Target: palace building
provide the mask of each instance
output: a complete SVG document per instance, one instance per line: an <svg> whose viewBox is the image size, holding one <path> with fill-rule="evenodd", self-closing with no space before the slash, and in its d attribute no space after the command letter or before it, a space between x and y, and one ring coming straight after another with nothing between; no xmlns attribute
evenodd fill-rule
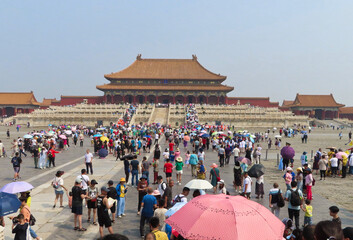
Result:
<svg viewBox="0 0 353 240"><path fill-rule="evenodd" d="M38 102L37 101L32 91L30 92L4 92L0 93L0 116L12 116L17 114L18 113L29 113L33 111L34 109L38 109L40 107L40 103Z"/></svg>
<svg viewBox="0 0 353 240"><path fill-rule="evenodd" d="M123 102L136 103L195 103L218 104L226 104L227 94L235 88L221 84L227 77L222 75L214 73L205 68L198 62L197 58L194 54L191 59L143 59L139 54L134 62L128 67L120 71L114 73L103 75L111 83L100 85L95 87L104 92L104 98L103 102L110 103L119 103Z"/></svg>
<svg viewBox="0 0 353 240"><path fill-rule="evenodd" d="M323 120L328 119L333 119L339 117L339 109L345 106L345 105L337 103L334 98L332 94L328 95L307 95L297 94L294 101L288 101L286 100L283 102L282 109L288 109L292 111L296 115L307 115L307 116Z"/></svg>

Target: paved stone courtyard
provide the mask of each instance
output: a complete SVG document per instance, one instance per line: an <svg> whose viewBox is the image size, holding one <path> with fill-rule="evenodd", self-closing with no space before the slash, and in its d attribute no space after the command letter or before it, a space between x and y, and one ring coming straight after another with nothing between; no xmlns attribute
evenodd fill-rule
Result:
<svg viewBox="0 0 353 240"><path fill-rule="evenodd" d="M37 223L34 227L39 236L45 239L95 239L99 237L98 232L98 227L87 223L87 209L84 209L83 220L83 224L88 230L85 232L78 232L73 230L73 216L67 204L67 198L64 196L64 209L57 208L53 209L54 193L50 183L54 175L57 170L65 170L64 176L65 186L71 189L73 185L74 180L84 166L83 161L83 156L86 149L91 148L89 140L86 137L83 148L71 146L69 150L57 154L56 167L51 169L42 170L34 169L33 160L31 157L24 158L24 162L21 172L22 180L30 182L35 187L31 194L32 196L32 210L33 214L37 219ZM113 226L114 232L120 233L129 237L129 239L140 239L139 232L139 222L140 218L137 214L137 207L138 197L136 188L130 187L127 194L126 209L126 217L117 220ZM104 185L111 179L116 183L122 177L124 177L123 169L123 162L117 161L110 155L105 159L95 159L93 164L94 168L94 175L89 175L90 179L96 179L98 183L99 188ZM314 188L314 202L313 200L314 214L313 219L314 223L326 219L330 219L327 207L336 204L315 193L315 186ZM0 186L12 181L13 173L9 158L0 158L0 169L1 173L0 182ZM268 208L268 199L267 194L274 181L282 183L282 172L278 171L278 177L271 175L271 177L265 176L265 199L255 199L254 192L252 195L252 200L257 201ZM231 164L221 169L221 178L225 180L227 189L231 195L235 194L232 184L233 178L233 165ZM184 172L181 186L175 185L173 189L173 195L180 193L183 187L191 179L191 173L190 169L184 168ZM353 213L341 207L340 216L344 226L352 225L353 219ZM211 163L217 162L217 154L210 150L206 152L206 167L209 174ZM29 130L26 128L22 128L18 134L12 126L10 141L18 136L22 136ZM6 128L1 127L0 138L5 144L7 150L10 142L6 138ZM6 219L5 239L13 239L10 228L10 221ZM269 152L267 165L272 162L274 169L276 164L276 152ZM281 211L280 218L288 217L287 207L284 207ZM138 157L140 161L145 154L151 162L152 160L152 154L145 153ZM167 147L163 137L160 141L162 151ZM180 145L181 157L185 157L185 149ZM304 214L302 212L299 220L303 223ZM160 167L160 175L165 176ZM150 172L150 181L153 180ZM190 144L187 150L191 150ZM154 189L158 185L152 185ZM109 233L106 229L104 233Z"/></svg>

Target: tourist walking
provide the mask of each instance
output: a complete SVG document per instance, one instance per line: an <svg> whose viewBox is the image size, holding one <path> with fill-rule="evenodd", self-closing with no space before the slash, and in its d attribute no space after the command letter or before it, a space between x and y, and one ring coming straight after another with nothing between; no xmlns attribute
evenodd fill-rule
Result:
<svg viewBox="0 0 353 240"><path fill-rule="evenodd" d="M225 150L223 144L221 144L219 149L218 151L218 155L219 159L220 167L223 167L224 166L225 156Z"/></svg>
<svg viewBox="0 0 353 240"><path fill-rule="evenodd" d="M326 176L327 166L328 162L326 158L326 155L322 155L322 156L319 162L318 162L320 173L320 180L323 180L321 179L325 180Z"/></svg>
<svg viewBox="0 0 353 240"><path fill-rule="evenodd" d="M158 207L154 212L154 213L153 217L157 217L158 218L160 223L161 223L160 229L164 232L165 230L165 221L166 217L165 214L167 211L167 209L165 207L165 203L164 199L160 199L158 203ZM151 219L152 221L152 218Z"/></svg>
<svg viewBox="0 0 353 240"><path fill-rule="evenodd" d="M180 156L176 158L175 166L176 170L176 174L177 182L178 185L181 185L182 176L183 172L183 167L184 165L183 160Z"/></svg>
<svg viewBox="0 0 353 240"><path fill-rule="evenodd" d="M133 186L135 181L136 181L136 186L137 188L138 180L138 174L140 173L140 169L139 162L137 159L137 156L135 156L133 160L130 163L130 168L132 176L131 184L132 182L131 186Z"/></svg>
<svg viewBox="0 0 353 240"><path fill-rule="evenodd" d="M303 203L303 196L302 191L297 188L297 183L296 181L292 181L291 184L291 189L287 190L286 194L285 195L285 200L288 201L288 211L289 217L293 222L293 218L295 218L295 225L298 230L300 225L299 222L299 220L300 210Z"/></svg>
<svg viewBox="0 0 353 240"><path fill-rule="evenodd" d="M196 171L196 167L198 163L198 158L196 154L195 155L195 151L194 150L192 155L191 153L189 160L189 164L191 165L191 173L192 177L196 177L197 175Z"/></svg>
<svg viewBox="0 0 353 240"><path fill-rule="evenodd" d="M92 163L93 159L93 154L89 152L91 151L88 148L86 151L85 157L84 155L85 160L86 170L88 175L91 171L91 175L93 175L93 167Z"/></svg>
<svg viewBox="0 0 353 240"><path fill-rule="evenodd" d="M144 230L146 222L150 222L148 221L153 217L154 211L157 207L157 201L155 197L153 195L152 197L153 189L150 187L148 187L147 191L147 195L144 196L141 203L142 210L141 214L140 223L140 235L143 239L145 231Z"/></svg>
<svg viewBox="0 0 353 240"><path fill-rule="evenodd" d="M93 213L93 225L97 225L96 221L97 209L97 199L99 192L97 186L96 188L97 181L93 179L90 183L90 185L88 189L87 205L88 211L88 223L90 223L91 217L91 210Z"/></svg>
<svg viewBox="0 0 353 240"><path fill-rule="evenodd" d="M173 165L174 164L170 163L170 159L167 159L165 164L164 165L164 170L166 177L167 184L171 179L172 177Z"/></svg>
<svg viewBox="0 0 353 240"><path fill-rule="evenodd" d="M164 190L163 194L161 194L161 199L164 200L164 207L168 209L172 207L172 199L173 201L172 196L173 196L172 191L174 185L174 181L172 179L167 186L166 184L166 186Z"/></svg>
<svg viewBox="0 0 353 240"><path fill-rule="evenodd" d="M34 145L32 151L33 156L34 160L34 165L37 170L38 167L39 153L38 146L36 145Z"/></svg>
<svg viewBox="0 0 353 240"><path fill-rule="evenodd" d="M107 228L110 234L113 234L112 223L108 213L108 209L109 209L113 206L108 203L107 192L108 194L109 190L107 187L103 186L101 189L101 193L97 198L97 204L98 220L100 237L103 238L104 234L103 233L103 227L104 225L106 229Z"/></svg>
<svg viewBox="0 0 353 240"><path fill-rule="evenodd" d="M14 172L14 176L13 180L15 181L22 178L20 176L19 174L20 172L20 168L22 161L23 160L19 157L19 153L17 152L16 152L14 157L12 158L11 162L13 166Z"/></svg>
<svg viewBox="0 0 353 240"><path fill-rule="evenodd" d="M243 190L242 195L248 199L252 198L251 197L252 185L252 180L250 176L249 177L247 172L244 172L243 176L244 176L243 186Z"/></svg>
<svg viewBox="0 0 353 240"><path fill-rule="evenodd" d="M47 152L48 152L46 148L43 145L40 149L39 166L40 169L45 169L48 165L49 167L49 160L48 162Z"/></svg>
<svg viewBox="0 0 353 240"><path fill-rule="evenodd" d="M108 190L107 197L110 198L114 199L118 199L118 195L116 189L113 185L114 185L114 182L111 180L109 180L107 184L108 186ZM112 223L116 222L115 221L115 216L117 205L116 201L114 201L114 202L110 209L112 217Z"/></svg>
<svg viewBox="0 0 353 240"><path fill-rule="evenodd" d="M274 183L272 189L270 189L269 196L269 207L271 208L271 212L277 217L279 218L280 211L280 207L279 205L278 207L279 203L281 197L283 201L283 198L281 190L280 191L278 183Z"/></svg>
<svg viewBox="0 0 353 240"><path fill-rule="evenodd" d="M149 169L151 165L152 164L148 161L147 160L146 156L144 156L141 164L142 166L142 175L146 176L147 180L148 185L149 183Z"/></svg>
<svg viewBox="0 0 353 240"><path fill-rule="evenodd" d="M118 202L117 217L120 218L124 216L125 216L125 205L126 195L128 188L125 184L126 181L125 178L121 178L119 183L116 188L117 196L116 198Z"/></svg>
<svg viewBox="0 0 353 240"><path fill-rule="evenodd" d="M138 211L137 213L139 216L141 208L141 203L143 198L147 193L148 184L147 181L147 177L144 175L142 175L139 182L137 187L138 193Z"/></svg>
<svg viewBox="0 0 353 240"><path fill-rule="evenodd" d="M308 171L307 169L307 174L305 178L305 182L307 195L307 199L312 200L312 188L314 180L312 175L312 171L309 169Z"/></svg>
<svg viewBox="0 0 353 240"><path fill-rule="evenodd" d="M59 151L55 151L55 146L51 146L49 150L48 151L49 165L48 167L50 168L52 164L54 168L55 166L55 155L56 153L60 153Z"/></svg>
<svg viewBox="0 0 353 240"><path fill-rule="evenodd" d="M216 193L217 187L217 182L221 179L220 176L220 172L216 163L214 163L210 166L212 169L210 171L209 179L211 180L211 184L213 187L213 192Z"/></svg>
<svg viewBox="0 0 353 240"><path fill-rule="evenodd" d="M64 171L57 171L57 172L54 179L52 181L52 185L54 189L55 195L55 199L53 207L54 209L56 206L56 204L59 198L60 198L60 208L63 208L63 198L64 190L67 191L67 189L64 185L64 181L62 177L62 176L64 173Z"/></svg>
<svg viewBox="0 0 353 240"><path fill-rule="evenodd" d="M233 169L234 178L234 182L233 182L235 189L235 191L240 193L241 192L242 180L242 167L241 169L239 161L235 161L235 165Z"/></svg>

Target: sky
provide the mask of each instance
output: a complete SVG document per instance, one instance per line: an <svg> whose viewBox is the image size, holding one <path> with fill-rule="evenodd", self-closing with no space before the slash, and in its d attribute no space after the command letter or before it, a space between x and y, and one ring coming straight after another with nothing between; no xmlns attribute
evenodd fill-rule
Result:
<svg viewBox="0 0 353 240"><path fill-rule="evenodd" d="M110 82L102 75L121 70L129 66L139 53L144 58L192 58L192 54L196 54L200 63L210 71L228 76L224 84L236 87L228 96L270 97L271 101L293 100L296 94L333 94L337 102L353 107L353 23L353 1L349 0L292 1L286 0L226 0L222 1L196 0L106 0L102 1L92 0L49 0L38 1L0 0L0 74L1 92L24 92L33 91L38 101L42 101L43 97L49 98L64 95L104 95L95 86Z"/></svg>

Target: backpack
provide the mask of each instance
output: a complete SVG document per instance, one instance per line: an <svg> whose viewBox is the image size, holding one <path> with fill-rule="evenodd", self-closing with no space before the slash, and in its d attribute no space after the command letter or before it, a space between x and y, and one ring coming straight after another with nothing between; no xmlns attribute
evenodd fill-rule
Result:
<svg viewBox="0 0 353 240"><path fill-rule="evenodd" d="M173 206L174 205L178 202L181 202L182 198L186 197L185 196L181 197L179 193L175 198L173 202Z"/></svg>
<svg viewBox="0 0 353 240"><path fill-rule="evenodd" d="M285 202L283 196L281 194L281 189L280 191L279 189L278 196L277 206L281 208L285 206Z"/></svg>
<svg viewBox="0 0 353 240"><path fill-rule="evenodd" d="M53 157L52 151L49 150L48 153L48 157L51 158Z"/></svg>
<svg viewBox="0 0 353 240"><path fill-rule="evenodd" d="M291 190L290 189L291 193L290 202L293 207L298 206L302 205L301 204L301 201L300 196L297 188L295 191Z"/></svg>

